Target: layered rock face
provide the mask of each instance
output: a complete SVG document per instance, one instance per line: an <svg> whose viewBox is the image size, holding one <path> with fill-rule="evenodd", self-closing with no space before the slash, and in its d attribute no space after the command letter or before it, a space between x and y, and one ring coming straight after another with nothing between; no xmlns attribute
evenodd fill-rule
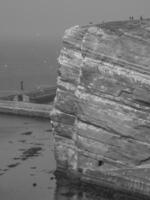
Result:
<svg viewBox="0 0 150 200"><path fill-rule="evenodd" d="M119 22L112 22L100 24L84 26L76 26L67 30L63 38L63 47L58 60L59 64L57 84L58 86L53 109L51 113L51 119L53 124L55 136L55 151L57 163L57 169L62 171L66 170L71 173L74 174L84 181L105 185L119 189L145 194L150 196L150 19L140 21L136 20Z"/></svg>

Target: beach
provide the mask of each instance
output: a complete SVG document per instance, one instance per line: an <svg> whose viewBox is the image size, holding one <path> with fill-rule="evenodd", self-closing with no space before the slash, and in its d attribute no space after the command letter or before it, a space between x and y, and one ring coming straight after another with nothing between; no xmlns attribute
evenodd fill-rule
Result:
<svg viewBox="0 0 150 200"><path fill-rule="evenodd" d="M31 199L34 200L43 200L54 199L54 195L56 186L56 182L53 173L56 167L55 162L53 150L53 134L52 136L49 120L35 119L20 117L4 115L0 115L0 195L2 200L20 200L18 199L27 200Z"/></svg>

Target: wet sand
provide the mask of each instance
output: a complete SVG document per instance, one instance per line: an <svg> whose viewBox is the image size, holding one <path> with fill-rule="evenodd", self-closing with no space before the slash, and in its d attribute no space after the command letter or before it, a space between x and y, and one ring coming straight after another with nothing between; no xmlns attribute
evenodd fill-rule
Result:
<svg viewBox="0 0 150 200"><path fill-rule="evenodd" d="M44 120L14 117L15 116L0 115L0 199L5 200L31 200L43 200L54 199L54 195L56 186L56 182L53 173L55 169L55 163L53 151L53 137L51 131L49 120L46 121Z"/></svg>

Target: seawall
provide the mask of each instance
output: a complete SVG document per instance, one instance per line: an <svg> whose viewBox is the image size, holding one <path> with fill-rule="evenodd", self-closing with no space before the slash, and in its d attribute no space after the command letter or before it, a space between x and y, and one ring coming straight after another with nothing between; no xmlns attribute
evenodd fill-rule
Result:
<svg viewBox="0 0 150 200"><path fill-rule="evenodd" d="M20 91L17 92L13 94L1 97L0 96L0 100L13 101L17 96L22 95L26 96L28 98L29 102L33 103L48 104L50 103L48 102L52 102L55 96L56 92L56 87L54 86L52 87L45 87L37 89L36 89L33 91L28 92Z"/></svg>
<svg viewBox="0 0 150 200"><path fill-rule="evenodd" d="M49 114L52 108L52 105L41 104L29 103L24 102L8 101L2 101L1 99L0 104L0 113L9 114L19 115L23 116L36 117L40 117L50 119L50 114Z"/></svg>

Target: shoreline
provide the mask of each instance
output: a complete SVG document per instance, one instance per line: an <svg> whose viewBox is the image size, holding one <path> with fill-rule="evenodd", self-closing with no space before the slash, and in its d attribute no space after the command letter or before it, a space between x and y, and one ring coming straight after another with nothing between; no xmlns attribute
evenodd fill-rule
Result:
<svg viewBox="0 0 150 200"><path fill-rule="evenodd" d="M12 101L14 100L16 96L23 95L28 97L29 101L29 102L33 103L37 103L42 104L42 103L46 104L50 103L54 99L56 92L56 86L53 86L49 87L44 87L40 88L30 91L17 91L14 93L9 95L1 96L0 95L0 100Z"/></svg>
<svg viewBox="0 0 150 200"><path fill-rule="evenodd" d="M54 199L54 194L56 186L56 181L53 172L55 169L55 161L53 151L53 136L51 133L51 127L49 122L45 120L37 119L15 117L7 116L0 116L0 166L0 193L3 200L13 199L17 200L22 199L22 200L31 199L35 200L44 198L45 199Z"/></svg>

